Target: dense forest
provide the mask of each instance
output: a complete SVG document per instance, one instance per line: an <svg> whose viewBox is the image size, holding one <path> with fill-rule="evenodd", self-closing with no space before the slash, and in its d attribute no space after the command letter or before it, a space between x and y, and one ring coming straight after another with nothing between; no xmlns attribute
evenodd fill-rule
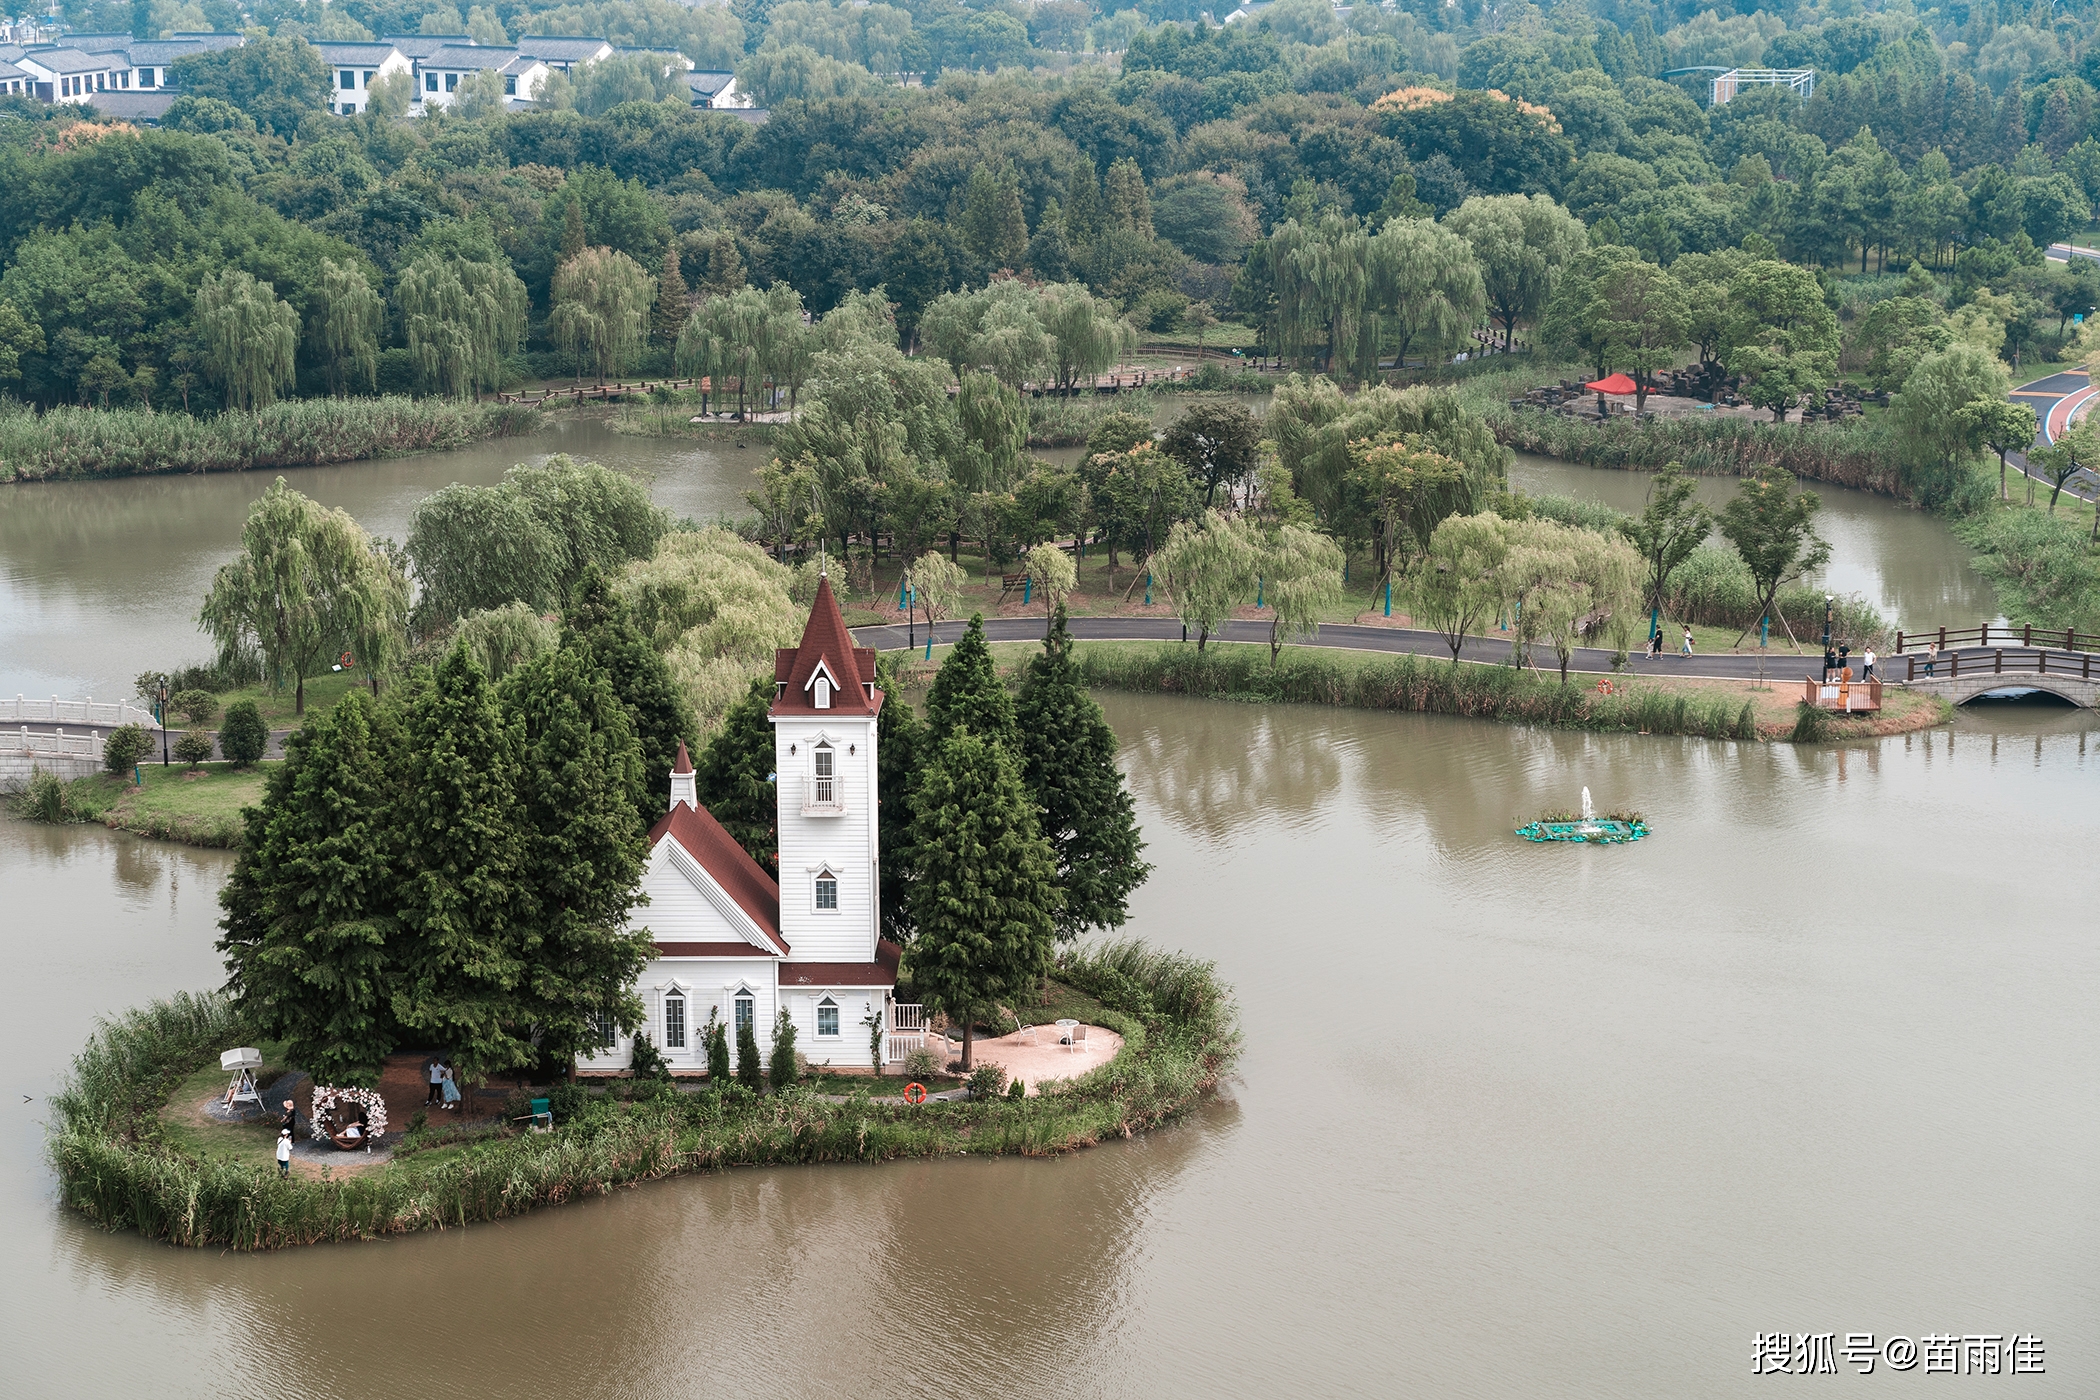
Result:
<svg viewBox="0 0 2100 1400"><path fill-rule="evenodd" d="M1847 370L1973 307L1981 340L2006 359L2051 355L2093 292L2036 250L2085 226L2100 186L2091 13L2082 6L1863 10L1850 0L1737 14L1637 4L1328 6L1320 0L1279 0L1221 26L1176 0L1105 15L1076 0L833 4L794 0L690 8L658 0L433 10L355 0L315 7L85 0L64 12L76 29L249 28L248 46L183 60L180 98L161 129L142 130L18 98L0 103L0 390L30 403L205 409L332 393L474 392L541 374L669 368L691 310L749 287L821 317L853 292L883 287L907 348L936 297L1012 273L1029 282L1082 285L1142 334L1224 319L1256 327L1261 347L1361 378L1384 357L1447 354L1488 317L1505 331L1537 323L1572 249L1609 244L1703 280L1757 256L1809 267L1842 326ZM405 85L353 118L325 113L328 71L304 40L421 30L500 40L526 32L587 32L734 70L771 113L762 124L690 107L661 64L630 54L553 85L546 110L507 111L498 97L409 118ZM1709 110L1703 73L1661 78L1672 69L1761 63L1815 67L1814 95L1757 87ZM1872 275L1915 265L1934 275L1910 287ZM1696 336L1681 358L1719 353Z"/></svg>

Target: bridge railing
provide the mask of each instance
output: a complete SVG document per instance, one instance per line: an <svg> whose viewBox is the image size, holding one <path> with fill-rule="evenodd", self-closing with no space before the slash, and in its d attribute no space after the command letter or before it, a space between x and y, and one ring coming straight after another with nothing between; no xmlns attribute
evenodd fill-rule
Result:
<svg viewBox="0 0 2100 1400"><path fill-rule="evenodd" d="M1902 655L1909 648L1922 648L1935 642L1942 651L1955 647L1988 647L1992 645L2053 648L2069 651L2100 651L2100 634L2079 632L2074 629L2044 629L2031 626L1995 626L1985 623L1972 628L1943 628L1896 634L1895 654Z"/></svg>
<svg viewBox="0 0 2100 1400"><path fill-rule="evenodd" d="M151 728L157 727L157 722L150 712L124 702L95 702L90 698L79 700L62 699L56 696L31 700L19 694L11 699L0 699L0 724L44 723L112 727L135 723Z"/></svg>
<svg viewBox="0 0 2100 1400"><path fill-rule="evenodd" d="M1935 660L1915 651L1904 656L1906 681L1945 679L1958 680L1964 676L2018 674L2057 675L2092 680L2094 672L2092 652L2065 653L2045 649L2008 656L2004 649L1997 649L1988 657L1970 656L1965 663L1959 652L1948 652Z"/></svg>
<svg viewBox="0 0 2100 1400"><path fill-rule="evenodd" d="M99 760L103 752L101 735L91 732L67 734L62 728L53 733L33 732L25 728L18 728L15 733L0 743L18 753L41 756L78 757Z"/></svg>

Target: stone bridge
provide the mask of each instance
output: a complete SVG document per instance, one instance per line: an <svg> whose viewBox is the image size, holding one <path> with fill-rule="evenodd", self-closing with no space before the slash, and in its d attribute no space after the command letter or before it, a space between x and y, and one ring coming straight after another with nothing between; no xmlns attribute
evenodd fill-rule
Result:
<svg viewBox="0 0 2100 1400"><path fill-rule="evenodd" d="M2013 689L2031 689L2047 692L2082 708L2100 708L2100 677L2088 679L2074 670L2039 672L2030 667L2021 671L1995 672L1989 669L1965 670L1957 676L1920 677L1906 683L1909 689L1940 696L1959 706L1991 692Z"/></svg>

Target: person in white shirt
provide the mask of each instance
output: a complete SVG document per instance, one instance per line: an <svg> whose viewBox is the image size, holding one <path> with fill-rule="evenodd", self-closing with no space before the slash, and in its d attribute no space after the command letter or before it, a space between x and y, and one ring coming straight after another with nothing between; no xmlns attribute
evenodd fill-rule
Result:
<svg viewBox="0 0 2100 1400"><path fill-rule="evenodd" d="M282 1129L276 1147L276 1157L281 1177L288 1177L293 1145L290 1129Z"/></svg>
<svg viewBox="0 0 2100 1400"><path fill-rule="evenodd" d="M1863 653L1863 663L1862 680L1870 680L1874 678L1874 669L1876 662L1876 652L1869 646Z"/></svg>

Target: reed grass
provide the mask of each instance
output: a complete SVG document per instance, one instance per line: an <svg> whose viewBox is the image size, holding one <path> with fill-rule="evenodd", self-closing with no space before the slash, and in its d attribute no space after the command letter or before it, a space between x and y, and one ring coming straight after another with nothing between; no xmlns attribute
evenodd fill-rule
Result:
<svg viewBox="0 0 2100 1400"><path fill-rule="evenodd" d="M1863 490L1906 501L1914 496L1903 476L1893 433L1882 418L1852 419L1836 424L1775 423L1718 415L1634 421L1628 418L1597 422L1529 409L1512 409L1507 403L1481 402L1479 406L1501 442L1515 449L1577 462L1590 466L1652 471L1674 462L1694 475L1744 475L1764 467L1779 466L1800 479Z"/></svg>
<svg viewBox="0 0 2100 1400"><path fill-rule="evenodd" d="M1126 1037L1114 1060L1042 1097L890 1107L863 1098L836 1104L801 1087L760 1099L734 1089L640 1094L630 1103L592 1095L585 1109L552 1133L507 1136L408 1155L371 1172L335 1180L287 1179L252 1165L200 1162L171 1146L159 1131L159 1112L176 1085L219 1050L249 1034L236 1009L221 995L178 995L100 1025L55 1097L50 1146L64 1203L103 1225L182 1245L250 1250L382 1236L504 1218L661 1177L737 1166L862 1161L955 1154L1064 1152L1173 1121L1228 1074L1240 1047L1232 998L1208 964L1126 943L1064 953L1053 975L1103 1001L1103 1018Z"/></svg>
<svg viewBox="0 0 2100 1400"><path fill-rule="evenodd" d="M231 412L205 417L176 413L65 407L38 413L19 411L0 414L0 482L269 469L316 465L458 446L474 440L532 432L541 421L538 410L529 406L464 404L452 400L386 397L366 399L311 399L279 403L254 414Z"/></svg>
<svg viewBox="0 0 2100 1400"><path fill-rule="evenodd" d="M1289 651L1272 667L1265 647L1218 644L1204 651L1183 647L1098 647L1078 651L1074 662L1082 683L1095 688L1252 701L1297 703L1434 714L1605 731L1640 732L1721 739L1756 739L1753 707L1724 695L1696 696L1633 683L1611 695L1504 665L1459 664L1409 654L1352 665L1311 650Z"/></svg>

